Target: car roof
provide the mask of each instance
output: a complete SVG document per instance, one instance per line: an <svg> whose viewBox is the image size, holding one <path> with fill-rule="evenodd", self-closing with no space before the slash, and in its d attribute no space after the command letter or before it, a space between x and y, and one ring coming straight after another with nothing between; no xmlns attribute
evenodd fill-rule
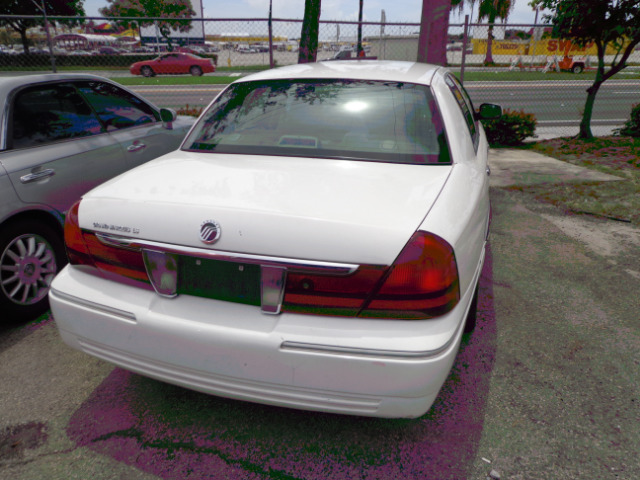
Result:
<svg viewBox="0 0 640 480"><path fill-rule="evenodd" d="M344 78L364 80L390 81L416 83L430 85L433 78L438 70L443 70L441 66L412 62L376 60L339 60L314 63L305 63L282 67L257 73L242 78L233 83L247 81L285 79L305 79L312 78L323 79Z"/></svg>
<svg viewBox="0 0 640 480"><path fill-rule="evenodd" d="M0 77L0 101L4 102L7 96L10 92L19 87L48 82L70 80L92 80L109 81L109 80L99 76L88 74L70 74L39 74L14 76Z"/></svg>

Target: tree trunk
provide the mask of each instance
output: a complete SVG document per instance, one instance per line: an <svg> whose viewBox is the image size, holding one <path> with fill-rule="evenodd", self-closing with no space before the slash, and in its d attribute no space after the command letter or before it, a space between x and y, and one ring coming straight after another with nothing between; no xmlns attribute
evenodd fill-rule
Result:
<svg viewBox="0 0 640 480"><path fill-rule="evenodd" d="M491 14L489 21L488 33L487 42L487 50L484 63L486 65L493 65L494 61L492 55L493 32L494 28L495 18L495 14Z"/></svg>
<svg viewBox="0 0 640 480"><path fill-rule="evenodd" d="M19 30L20 35L23 47L23 50L25 54L29 54L29 40L26 33L26 28Z"/></svg>
<svg viewBox="0 0 640 480"><path fill-rule="evenodd" d="M584 139L591 139L593 136L590 126L593 112L593 108L595 103L595 99L600 87L608 77L618 72L621 65L617 65L605 75L605 62L604 57L607 45L600 42L596 43L598 53L598 65L594 82L587 90L587 96L580 126L578 137ZM625 57L623 61L627 61Z"/></svg>
<svg viewBox="0 0 640 480"><path fill-rule="evenodd" d="M305 9L301 33L298 63L308 63L316 61L317 53L319 29L319 22L321 7L321 0L305 0Z"/></svg>
<svg viewBox="0 0 640 480"><path fill-rule="evenodd" d="M421 22L417 58L417 62L438 64L443 66L447 64L446 51L446 47L448 36L449 17L451 6L451 0L423 0Z"/></svg>
<svg viewBox="0 0 640 480"><path fill-rule="evenodd" d="M587 89L587 96L585 104L578 137L584 139L589 139L593 138L590 124L591 122L596 95L603 82L596 81L592 86Z"/></svg>
<svg viewBox="0 0 640 480"><path fill-rule="evenodd" d="M160 33L167 43L167 51L172 53L173 49L173 44L171 38L171 28L167 25L162 25L158 28L160 29Z"/></svg>

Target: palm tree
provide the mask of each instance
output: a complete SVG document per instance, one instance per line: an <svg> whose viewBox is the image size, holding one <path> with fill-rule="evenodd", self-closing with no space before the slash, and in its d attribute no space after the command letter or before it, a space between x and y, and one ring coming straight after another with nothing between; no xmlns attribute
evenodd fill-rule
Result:
<svg viewBox="0 0 640 480"><path fill-rule="evenodd" d="M488 29L487 50L484 65L494 64L492 53L493 31L496 19L506 20L513 7L515 4L515 0L458 0L458 2L453 2L461 11L465 4L470 5L472 10L477 1L479 4L478 23L487 18L489 25Z"/></svg>
<svg viewBox="0 0 640 480"><path fill-rule="evenodd" d="M510 12L515 4L515 0L484 0L480 2L479 9L478 20L481 21L486 18L489 24L488 30L487 47L487 51L484 63L486 65L493 64L492 49L493 33L494 25L496 18L500 18L502 20L506 20Z"/></svg>

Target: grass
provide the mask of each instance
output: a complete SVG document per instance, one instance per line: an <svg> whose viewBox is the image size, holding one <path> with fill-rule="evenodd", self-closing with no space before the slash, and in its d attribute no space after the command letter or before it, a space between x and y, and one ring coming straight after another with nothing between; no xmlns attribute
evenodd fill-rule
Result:
<svg viewBox="0 0 640 480"><path fill-rule="evenodd" d="M151 78L133 77L113 77L113 79L125 85L180 85L203 84L225 84L233 82L238 77L231 75L238 72L249 73L263 70L268 67L253 68L243 66L241 67L221 67L216 70L220 73L229 72L228 76L215 76L205 75L200 77L182 76L160 76ZM587 72L578 75L564 72L559 73L553 72L546 74L540 72L498 71L488 71L484 72L469 71L465 73L465 81L489 81L494 82L505 81L569 81L573 80L594 81L595 73ZM640 78L640 71L636 71L631 75L623 76L619 74L614 78L618 79L629 79Z"/></svg>
<svg viewBox="0 0 640 480"><path fill-rule="evenodd" d="M209 76L205 75L198 77L188 75L180 76L168 76L144 77L111 77L112 80L127 86L150 85L154 86L161 85L200 85L221 84L225 85L230 83L238 78L237 76Z"/></svg>
<svg viewBox="0 0 640 480"><path fill-rule="evenodd" d="M464 78L465 82L472 81L511 82L518 81L586 81L594 82L595 78L595 71L586 71L580 74L576 74L569 72L558 72L552 71L545 74L540 71L518 71L492 70L489 68L485 71L474 71L465 70ZM635 69L633 70L624 70L611 78L616 80L631 79L640 79L640 70ZM459 76L458 72L454 73Z"/></svg>
<svg viewBox="0 0 640 480"><path fill-rule="evenodd" d="M518 189L532 194L538 199L561 207L573 213L593 215L640 225L640 138L613 136L595 138L591 140L582 140L574 138L558 138L529 144L524 147L569 163L596 170L623 178L621 181L550 184L527 186Z"/></svg>
<svg viewBox="0 0 640 480"><path fill-rule="evenodd" d="M574 74L570 72L558 72L552 71L545 74L540 71L508 71L503 68L499 70L494 68L488 67L483 71L474 70L475 66L469 66L464 76L466 82L502 82L535 81L586 81L593 82L595 75L595 71L586 71L580 74ZM230 67L220 65L216 68L218 73L228 73L229 75L219 76L205 75L201 77L179 76L161 76L153 78L153 85L179 85L202 84L228 84L237 78L236 73L251 73L268 69L267 65L241 65ZM58 66L57 71L62 72L77 72L88 71L100 74L100 70L109 71L119 71L128 72L128 67L80 66ZM47 66L6 66L3 70L44 72L51 69ZM124 85L147 85L148 79L137 77L113 77ZM626 79L640 79L640 69L625 69L613 78L617 80ZM460 65L451 65L451 69L458 78Z"/></svg>

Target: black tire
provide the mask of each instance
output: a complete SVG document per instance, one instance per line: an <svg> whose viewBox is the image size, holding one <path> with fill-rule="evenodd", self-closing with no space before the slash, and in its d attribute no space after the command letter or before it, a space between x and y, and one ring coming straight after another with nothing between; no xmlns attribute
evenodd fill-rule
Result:
<svg viewBox="0 0 640 480"><path fill-rule="evenodd" d="M191 75L196 76L202 76L203 74L202 69L198 66L192 66L191 65L190 70Z"/></svg>
<svg viewBox="0 0 640 480"><path fill-rule="evenodd" d="M572 67L572 71L574 74L578 74L580 73L584 70L584 66L581 64L576 64Z"/></svg>
<svg viewBox="0 0 640 480"><path fill-rule="evenodd" d="M466 334L470 334L475 329L477 320L477 307L479 291L479 284L477 284L475 290L474 294L469 311L466 318L463 333Z"/></svg>
<svg viewBox="0 0 640 480"><path fill-rule="evenodd" d="M140 71L142 76L147 77L151 77L155 75L155 74L152 68L148 66L142 66Z"/></svg>
<svg viewBox="0 0 640 480"><path fill-rule="evenodd" d="M20 220L0 227L0 308L2 323L13 323L32 319L48 310L48 291L52 280L67 262L67 260L61 233L43 222Z"/></svg>

